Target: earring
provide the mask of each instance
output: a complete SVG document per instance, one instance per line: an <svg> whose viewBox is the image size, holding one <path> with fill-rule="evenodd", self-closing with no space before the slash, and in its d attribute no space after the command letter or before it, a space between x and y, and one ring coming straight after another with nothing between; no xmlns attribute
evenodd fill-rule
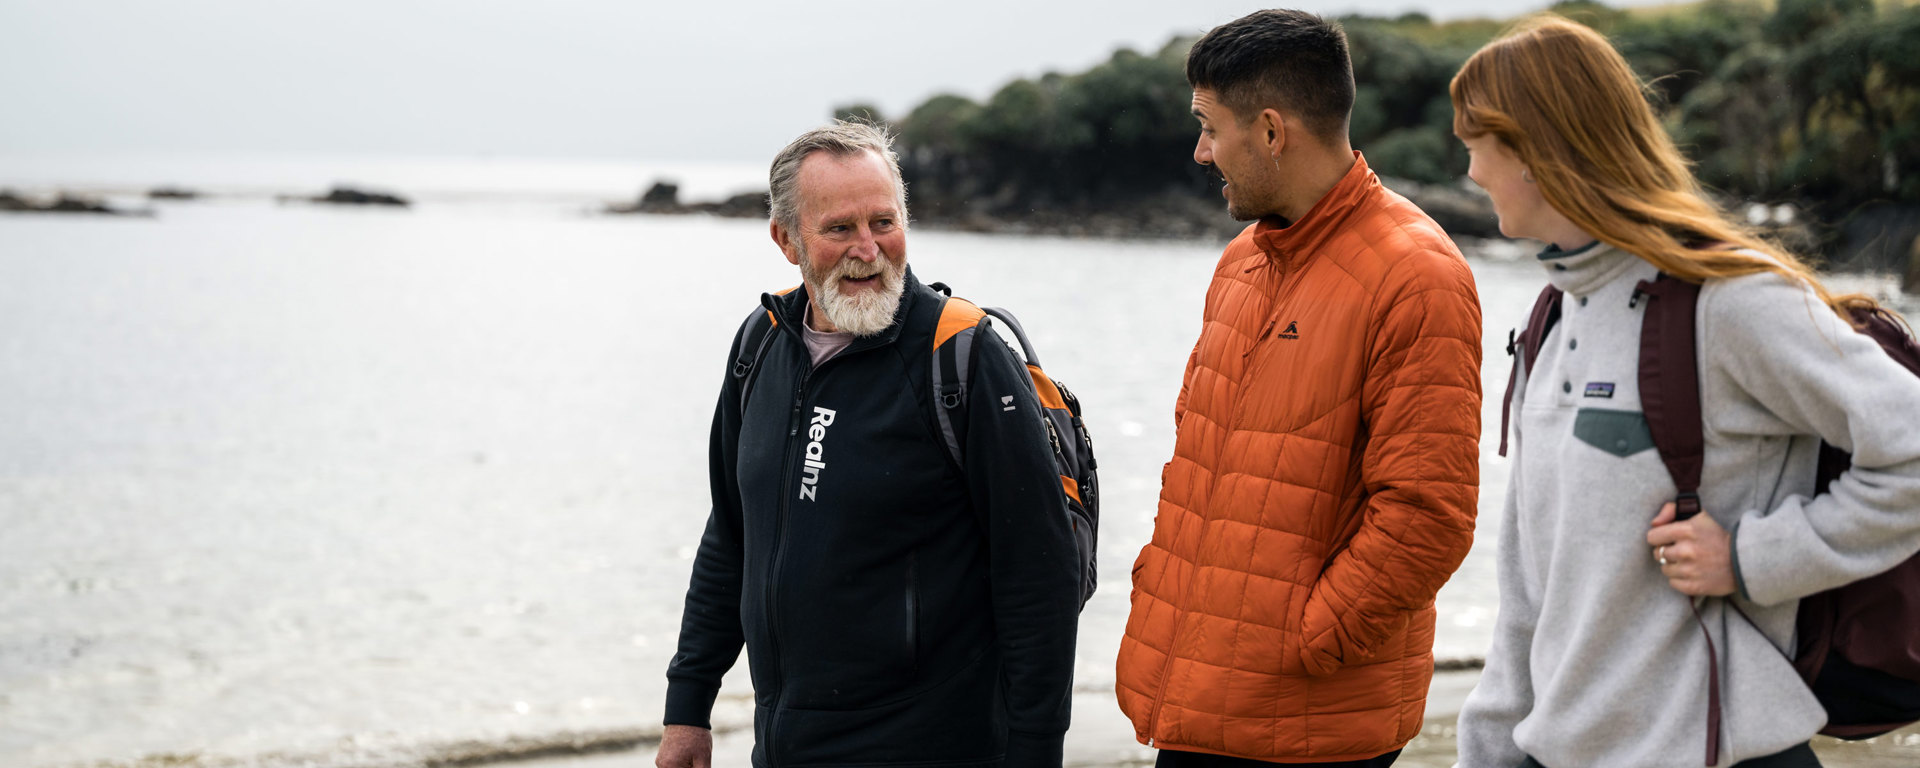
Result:
<svg viewBox="0 0 1920 768"><path fill-rule="evenodd" d="M1523 169L1523 179L1525 182L1531 184L1536 182L1530 171L1530 169Z"/></svg>

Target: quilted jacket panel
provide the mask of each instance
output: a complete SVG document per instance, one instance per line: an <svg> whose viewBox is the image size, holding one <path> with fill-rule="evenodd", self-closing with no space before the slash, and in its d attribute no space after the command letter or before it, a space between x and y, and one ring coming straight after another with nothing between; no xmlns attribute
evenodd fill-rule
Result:
<svg viewBox="0 0 1920 768"><path fill-rule="evenodd" d="M1142 741L1169 748L1278 760L1321 761L1366 759L1404 746L1419 730L1432 668L1434 596L1470 548L1477 497L1480 400L1480 314L1471 272L1444 232L1406 199L1385 189L1361 160L1302 220L1284 229L1261 221L1227 246L1209 288L1201 334L1188 363L1176 410L1176 446L1165 472L1153 537L1134 563L1132 607L1118 661L1116 695Z"/></svg>

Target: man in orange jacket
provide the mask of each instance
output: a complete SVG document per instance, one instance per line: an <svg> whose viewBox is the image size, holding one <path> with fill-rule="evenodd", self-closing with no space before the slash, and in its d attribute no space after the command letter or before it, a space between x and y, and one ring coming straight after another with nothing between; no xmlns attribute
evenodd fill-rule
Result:
<svg viewBox="0 0 1920 768"><path fill-rule="evenodd" d="M1193 45L1186 67L1201 133L1193 158L1223 176L1228 212L1251 225L1226 248L1208 291L1201 334L1190 358L1175 412L1177 442L1164 476L1154 535L1133 566L1133 603L1118 658L1116 695L1142 742L1160 748L1158 766L1274 765L1387 766L1419 730L1433 669L1434 597L1470 548L1477 496L1481 341L1479 304L1469 267L1442 229L1407 200L1383 187L1346 136L1355 90L1343 31L1331 23L1298 11L1261 11L1215 29Z"/></svg>

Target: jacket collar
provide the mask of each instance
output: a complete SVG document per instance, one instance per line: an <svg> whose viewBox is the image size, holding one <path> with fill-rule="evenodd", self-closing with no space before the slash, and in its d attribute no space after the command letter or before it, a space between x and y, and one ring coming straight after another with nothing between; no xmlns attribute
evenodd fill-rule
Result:
<svg viewBox="0 0 1920 768"><path fill-rule="evenodd" d="M1286 266L1301 262L1319 245L1340 228L1342 224L1360 205L1380 193L1382 187L1360 152L1355 150L1353 165L1340 181L1298 220L1286 225L1276 218L1262 218L1254 227L1254 242L1274 263Z"/></svg>
<svg viewBox="0 0 1920 768"><path fill-rule="evenodd" d="M1623 272L1642 261L1633 255L1610 246L1602 242L1596 241L1585 246L1571 250L1563 250L1551 244L1537 256L1547 271L1549 280L1556 287L1567 293L1577 296L1589 294L1614 280Z"/></svg>
<svg viewBox="0 0 1920 768"><path fill-rule="evenodd" d="M846 351L857 351L891 344L898 339L915 303L923 293L931 293L916 279L911 266L906 266L901 300L891 324L879 334L865 337L856 337ZM773 314L780 327L786 329L797 340L801 338L799 330L809 307L808 290L804 287L781 294L762 294L761 304Z"/></svg>

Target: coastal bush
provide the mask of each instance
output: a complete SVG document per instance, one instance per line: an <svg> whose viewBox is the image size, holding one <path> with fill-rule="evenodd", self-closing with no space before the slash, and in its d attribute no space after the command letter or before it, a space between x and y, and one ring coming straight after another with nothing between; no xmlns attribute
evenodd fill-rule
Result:
<svg viewBox="0 0 1920 768"><path fill-rule="evenodd" d="M1588 0L1567 0L1550 9L1605 32L1650 85L1649 96L1706 184L1729 197L1795 205L1822 222L1838 222L1870 203L1920 207L1920 7L1907 0L1799 0L1716 0L1625 11ZM1017 215L1041 208L1118 210L1162 203L1171 195L1205 198L1218 190L1191 158L1195 136L1183 59L1194 38L1181 35L1152 54L1123 49L1085 72L1014 79L981 103L952 93L934 96L897 121L905 173L913 190L917 216ZM1480 19L1439 23L1415 12L1392 18L1349 16L1340 19L1349 37L1358 88L1349 136L1380 173L1430 183L1453 183L1466 172L1466 156L1452 136L1447 85L1464 60L1510 22Z"/></svg>

